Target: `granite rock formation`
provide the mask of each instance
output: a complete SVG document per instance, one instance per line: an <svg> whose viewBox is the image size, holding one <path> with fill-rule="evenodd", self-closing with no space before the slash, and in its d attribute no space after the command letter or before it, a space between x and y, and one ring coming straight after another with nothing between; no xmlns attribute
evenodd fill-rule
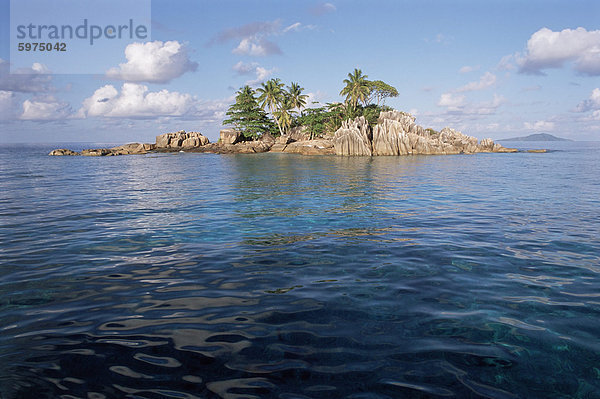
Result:
<svg viewBox="0 0 600 399"><path fill-rule="evenodd" d="M235 129L227 128L229 129L224 129L220 131L220 136L219 143L222 144L226 145L230 144L234 144L242 140L242 136L241 132Z"/></svg>
<svg viewBox="0 0 600 399"><path fill-rule="evenodd" d="M277 152L281 152L298 154L305 155L331 155L335 154L334 145L331 140L321 139L314 139L312 140L308 140L296 141L288 144L278 151L274 151L275 147L270 151Z"/></svg>
<svg viewBox="0 0 600 399"><path fill-rule="evenodd" d="M125 155L144 154L154 149L156 145L152 144L131 143L119 146L110 148L89 149L85 149L76 155L89 156L108 156Z"/></svg>
<svg viewBox="0 0 600 399"><path fill-rule="evenodd" d="M50 152L49 155L56 156L74 155L89 156L111 156L122 155L143 154L155 149L155 144L130 143L127 144L111 148L85 149L80 152L76 152L68 149L57 149Z"/></svg>
<svg viewBox="0 0 600 399"><path fill-rule="evenodd" d="M68 149L56 149L52 151L47 155L56 156L72 156L79 155L79 153Z"/></svg>
<svg viewBox="0 0 600 399"><path fill-rule="evenodd" d="M139 154L143 154L155 148L155 144L149 144L131 143L109 149L113 152L113 155L126 155Z"/></svg>
<svg viewBox="0 0 600 399"><path fill-rule="evenodd" d="M198 132L186 132L183 130L173 133L167 133L157 136L156 137L156 148L175 148L173 149L184 148L197 147L205 145L209 143L209 139Z"/></svg>
<svg viewBox="0 0 600 399"><path fill-rule="evenodd" d="M335 154L340 155L347 155L372 156L372 137L371 130L367 121L363 116L342 122L342 126L335 132L333 139L333 143L335 150Z"/></svg>
<svg viewBox="0 0 600 399"><path fill-rule="evenodd" d="M290 129L288 133L282 137L288 136L291 141L307 141L312 139L312 136L307 126L297 126L295 127Z"/></svg>
<svg viewBox="0 0 600 399"><path fill-rule="evenodd" d="M370 127L362 117L343 123L341 128L336 131L334 137L335 151L336 155L372 155L376 156L458 154L462 153L471 154L479 152L515 152L515 149L507 149L495 143L490 139L484 139L479 144L477 139L450 128L445 128L438 132L431 129L425 129L415 123L415 119L412 115L398 111L387 111L381 113L376 124L371 133Z"/></svg>
<svg viewBox="0 0 600 399"><path fill-rule="evenodd" d="M86 156L109 156L116 155L108 148L100 148L96 149L85 149L80 152L79 155Z"/></svg>
<svg viewBox="0 0 600 399"><path fill-rule="evenodd" d="M269 151L272 145L270 143L258 140L259 141L246 141L233 144L211 143L204 146L192 149L191 152L200 152L222 154L232 154L239 153L244 154L261 153Z"/></svg>

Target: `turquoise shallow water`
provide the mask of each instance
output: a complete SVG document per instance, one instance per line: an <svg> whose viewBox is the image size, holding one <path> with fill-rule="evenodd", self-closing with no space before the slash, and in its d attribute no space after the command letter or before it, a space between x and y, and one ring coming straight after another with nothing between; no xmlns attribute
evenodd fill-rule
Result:
<svg viewBox="0 0 600 399"><path fill-rule="evenodd" d="M522 146L555 148L547 154L493 154L375 158L306 157L277 154L246 155L172 154L99 158L45 156L53 146L0 146L0 398L17 398L600 398L600 143L518 143Z"/></svg>

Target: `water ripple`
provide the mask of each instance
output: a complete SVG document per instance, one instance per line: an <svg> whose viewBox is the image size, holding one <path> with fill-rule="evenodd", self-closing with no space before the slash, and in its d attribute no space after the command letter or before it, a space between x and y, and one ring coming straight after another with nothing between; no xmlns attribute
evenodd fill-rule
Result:
<svg viewBox="0 0 600 399"><path fill-rule="evenodd" d="M50 149L31 147L22 153L0 147L0 394L4 398L77 397L100 398L390 398L394 397L595 398L600 390L599 270L598 151L553 152L541 157L530 154L386 158L299 157L271 154L244 157L195 154L99 158L44 156Z"/></svg>

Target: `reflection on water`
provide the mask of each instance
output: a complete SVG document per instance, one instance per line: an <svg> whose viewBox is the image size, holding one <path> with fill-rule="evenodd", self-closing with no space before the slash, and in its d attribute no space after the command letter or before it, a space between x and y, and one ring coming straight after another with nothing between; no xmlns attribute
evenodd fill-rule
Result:
<svg viewBox="0 0 600 399"><path fill-rule="evenodd" d="M101 158L45 157L46 149L9 150L0 146L0 318L0 397L5 398L393 398L397 397L594 398L600 390L600 371L598 274L600 222L598 215L598 152L558 151L546 154L488 154L469 156L378 158L307 157L272 154L233 156L182 154Z"/></svg>

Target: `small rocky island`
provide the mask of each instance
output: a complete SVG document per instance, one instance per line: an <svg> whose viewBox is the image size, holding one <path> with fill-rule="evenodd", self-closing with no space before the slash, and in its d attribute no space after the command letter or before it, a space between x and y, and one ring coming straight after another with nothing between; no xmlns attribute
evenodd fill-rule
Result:
<svg viewBox="0 0 600 399"><path fill-rule="evenodd" d="M447 127L439 131L417 125L414 116L385 106L385 99L399 96L396 88L380 80L370 80L357 68L343 80L343 86L340 95L345 97L344 102L329 103L317 108L306 108L309 96L303 93L304 88L293 81L287 88L279 78L271 78L255 89L247 85L237 91L234 102L225 113L227 118L221 123L228 128L221 130L218 142L212 144L202 133L181 131L158 135L154 144L133 143L111 148L87 149L78 153L67 149L53 150L49 155L69 155L104 156L134 154L144 154L150 152L202 152L222 154L275 152L308 155L379 156L470 154L485 152L517 152L517 149L505 148L489 139L479 140Z"/></svg>
<svg viewBox="0 0 600 399"><path fill-rule="evenodd" d="M500 141L556 141L573 141L573 140L557 137L553 135L546 133L537 133L526 136L522 137L514 137L505 139L497 140Z"/></svg>
<svg viewBox="0 0 600 399"><path fill-rule="evenodd" d="M507 153L519 151L501 146L490 139L484 139L479 142L477 138L465 135L451 128L445 128L438 132L431 129L425 129L415 123L415 117L405 112L393 110L380 112L376 125L371 126L363 116L347 120L332 135L316 138L303 126L298 126L289 130L286 134L276 137L266 133L257 140L245 140L241 132L235 129L222 129L218 143L210 143L208 138L200 133L180 131L162 134L156 137L156 142L152 144L133 143L111 148L89 149L78 152L66 149L54 149L49 155L113 156L118 155L143 154L154 152L202 152L222 154L275 152L308 155L375 156L471 154L485 152Z"/></svg>

